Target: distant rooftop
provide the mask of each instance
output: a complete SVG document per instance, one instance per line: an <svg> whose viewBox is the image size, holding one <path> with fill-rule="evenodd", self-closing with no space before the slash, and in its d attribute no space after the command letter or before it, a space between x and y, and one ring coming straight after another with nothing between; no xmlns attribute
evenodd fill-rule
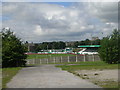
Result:
<svg viewBox="0 0 120 90"><path fill-rule="evenodd" d="M77 46L81 48L86 47L100 47L100 45L79 45L81 46Z"/></svg>

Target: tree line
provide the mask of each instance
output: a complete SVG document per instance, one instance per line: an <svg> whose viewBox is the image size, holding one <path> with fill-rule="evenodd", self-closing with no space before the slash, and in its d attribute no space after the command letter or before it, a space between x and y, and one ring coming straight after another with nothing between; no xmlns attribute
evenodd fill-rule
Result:
<svg viewBox="0 0 120 90"><path fill-rule="evenodd" d="M102 40L99 39L93 40L85 39L87 40L77 41L76 41L72 47L75 48L76 48L80 45L100 45L100 41Z"/></svg>
<svg viewBox="0 0 120 90"><path fill-rule="evenodd" d="M44 42L39 44L35 44L35 51L38 51L52 49L65 49L66 46L64 42L62 41L57 42L53 41L55 42Z"/></svg>
<svg viewBox="0 0 120 90"><path fill-rule="evenodd" d="M30 52L38 52L44 50L57 49L65 49L66 47L77 48L78 48L79 45L100 45L100 39L95 40L91 40L87 39L82 41L77 41L71 42L74 44L66 45L66 42L60 41L56 42L58 41L48 42L37 43L33 43L34 45L33 47L32 45L32 49L31 47ZM30 42L29 44L27 40L26 43L25 43L28 48L28 45L32 44ZM68 43L69 43L69 42L68 41Z"/></svg>

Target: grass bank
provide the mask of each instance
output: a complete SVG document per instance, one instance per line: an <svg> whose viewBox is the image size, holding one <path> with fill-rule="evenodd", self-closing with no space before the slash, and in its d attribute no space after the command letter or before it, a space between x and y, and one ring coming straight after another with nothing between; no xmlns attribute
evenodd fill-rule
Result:
<svg viewBox="0 0 120 90"><path fill-rule="evenodd" d="M69 64L71 63L67 64L66 62L64 65L58 65L55 67L59 67L63 69L61 70L65 70L76 75L77 76L81 77L82 78L90 81L95 84L104 88L118 88L118 82L114 81L109 81L111 80L105 81L99 81L95 80L97 81L90 79L92 78L86 78L83 76L75 72L81 70L87 70L85 71L90 70L100 70L111 69L109 70L114 69L118 69L118 64L108 64L102 61L97 61L95 62L85 62L73 63Z"/></svg>
<svg viewBox="0 0 120 90"><path fill-rule="evenodd" d="M12 77L16 75L17 73L22 67L16 67L14 68L3 68L2 71L2 88L7 88L6 85L12 78Z"/></svg>

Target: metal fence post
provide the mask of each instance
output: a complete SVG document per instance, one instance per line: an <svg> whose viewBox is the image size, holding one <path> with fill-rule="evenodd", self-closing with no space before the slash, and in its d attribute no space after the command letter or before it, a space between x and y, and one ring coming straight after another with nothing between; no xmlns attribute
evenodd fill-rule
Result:
<svg viewBox="0 0 120 90"><path fill-rule="evenodd" d="M78 59L76 54L76 62L78 62Z"/></svg>
<svg viewBox="0 0 120 90"><path fill-rule="evenodd" d="M33 65L34 63L34 58L32 61Z"/></svg>
<svg viewBox="0 0 120 90"><path fill-rule="evenodd" d="M70 62L69 59L69 55L68 58L68 62Z"/></svg>
<svg viewBox="0 0 120 90"><path fill-rule="evenodd" d="M33 61L31 60L30 59L29 64L33 64L31 62Z"/></svg>
<svg viewBox="0 0 120 90"><path fill-rule="evenodd" d="M86 60L85 54L84 53L84 63Z"/></svg>
<svg viewBox="0 0 120 90"><path fill-rule="evenodd" d="M55 57L53 57L54 59L54 64L55 62Z"/></svg>
<svg viewBox="0 0 120 90"><path fill-rule="evenodd" d="M40 65L41 63L41 58L40 60Z"/></svg>
<svg viewBox="0 0 120 90"><path fill-rule="evenodd" d="M61 57L61 64L62 62L62 55Z"/></svg>
<svg viewBox="0 0 120 90"><path fill-rule="evenodd" d="M52 60L51 57L51 56L50 54L49 60L50 64Z"/></svg>
<svg viewBox="0 0 120 90"><path fill-rule="evenodd" d="M34 65L36 61L36 60L35 58L34 61Z"/></svg>
<svg viewBox="0 0 120 90"><path fill-rule="evenodd" d="M47 60L47 65L48 63L48 58Z"/></svg>
<svg viewBox="0 0 120 90"><path fill-rule="evenodd" d="M30 64L29 61L30 60L27 60L27 64Z"/></svg>

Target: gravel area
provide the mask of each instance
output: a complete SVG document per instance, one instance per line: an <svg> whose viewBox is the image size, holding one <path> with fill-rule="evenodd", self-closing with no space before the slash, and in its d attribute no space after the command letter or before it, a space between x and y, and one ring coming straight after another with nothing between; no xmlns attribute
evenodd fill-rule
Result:
<svg viewBox="0 0 120 90"><path fill-rule="evenodd" d="M13 78L7 85L8 88L100 88L100 87L90 82L80 78L77 76L73 75L73 74L66 71L62 71L61 69L56 67L53 65L39 65L41 66L32 67L22 68L24 69L20 70L18 74L14 77Z"/></svg>

